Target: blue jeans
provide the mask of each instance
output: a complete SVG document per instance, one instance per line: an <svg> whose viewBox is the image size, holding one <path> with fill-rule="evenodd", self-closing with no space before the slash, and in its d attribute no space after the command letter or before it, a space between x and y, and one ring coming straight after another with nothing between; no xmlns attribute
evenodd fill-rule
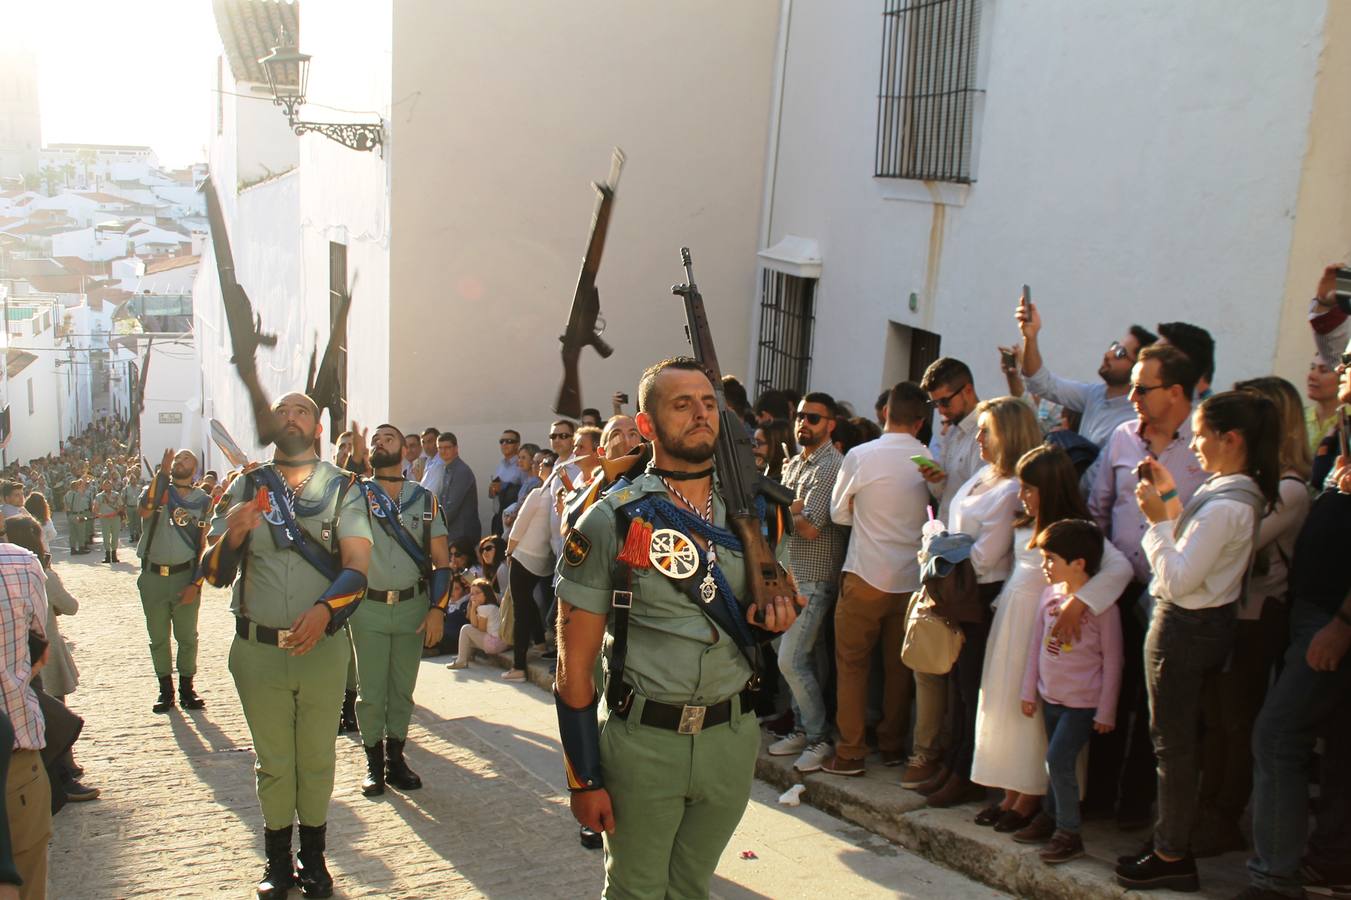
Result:
<svg viewBox="0 0 1351 900"><path fill-rule="evenodd" d="M1252 798L1254 855L1247 865L1252 883L1258 887L1295 897L1302 897L1301 856L1304 851L1308 817L1307 766L1316 738L1331 716L1345 715L1351 700L1351 654L1344 656L1335 672L1314 672L1306 663L1306 653L1314 634L1331 621L1332 615L1308 603L1296 600L1291 611L1291 640L1279 678L1268 693L1253 733L1254 781ZM1346 779L1334 779L1332 792L1326 783L1320 803L1327 814L1320 815L1315 843L1329 844L1347 838L1344 814L1351 800Z"/></svg>
<svg viewBox="0 0 1351 900"><path fill-rule="evenodd" d="M1079 754L1087 744L1092 733L1095 710L1087 708L1070 708L1042 700L1042 710L1048 739L1047 760L1049 782L1043 805L1046 813L1054 818L1057 829L1077 834L1081 829L1079 801L1080 793L1077 777L1077 762Z"/></svg>
<svg viewBox="0 0 1351 900"><path fill-rule="evenodd" d="M799 588L808 601L806 606L783 636L778 651L779 668L790 690L791 704L798 730L805 732L809 743L827 740L829 733L825 702L817 674L816 664L818 643L821 627L830 611L835 592L835 583L831 581L801 582Z"/></svg>

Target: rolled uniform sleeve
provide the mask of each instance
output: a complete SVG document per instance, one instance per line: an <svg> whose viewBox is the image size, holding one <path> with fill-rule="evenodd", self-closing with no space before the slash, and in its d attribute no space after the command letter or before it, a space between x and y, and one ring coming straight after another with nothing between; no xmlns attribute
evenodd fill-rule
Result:
<svg viewBox="0 0 1351 900"><path fill-rule="evenodd" d="M612 568L617 552L617 540L615 514L608 504L598 502L585 512L566 538L556 567L557 581L556 593L560 599L582 610L607 616L612 603L613 580Z"/></svg>
<svg viewBox="0 0 1351 900"><path fill-rule="evenodd" d="M343 497L341 509L338 514L337 539L362 539L369 543L373 543L368 502L359 484L353 484Z"/></svg>
<svg viewBox="0 0 1351 900"><path fill-rule="evenodd" d="M208 532L208 538L217 538L223 536L228 528L228 512L235 505L242 501L245 478L241 476L234 479L215 505L210 521ZM146 502L149 488L147 494L142 496L142 503Z"/></svg>

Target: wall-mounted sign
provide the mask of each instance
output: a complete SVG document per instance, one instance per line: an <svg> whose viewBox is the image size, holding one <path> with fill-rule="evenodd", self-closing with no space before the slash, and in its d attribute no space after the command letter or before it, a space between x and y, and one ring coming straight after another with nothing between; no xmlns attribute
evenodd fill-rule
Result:
<svg viewBox="0 0 1351 900"><path fill-rule="evenodd" d="M182 424L182 413L178 412L162 412L158 414L158 420L159 424Z"/></svg>

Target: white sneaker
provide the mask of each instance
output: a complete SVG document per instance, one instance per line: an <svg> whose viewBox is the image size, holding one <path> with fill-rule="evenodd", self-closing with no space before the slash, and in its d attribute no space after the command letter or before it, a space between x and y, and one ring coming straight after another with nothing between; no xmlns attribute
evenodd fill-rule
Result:
<svg viewBox="0 0 1351 900"><path fill-rule="evenodd" d="M769 745L768 752L770 756L785 756L801 754L807 748L807 739L804 732L795 732Z"/></svg>
<svg viewBox="0 0 1351 900"><path fill-rule="evenodd" d="M819 741L806 747L794 764L794 768L801 773L808 773L820 770L824 762L833 755L833 747L828 741Z"/></svg>

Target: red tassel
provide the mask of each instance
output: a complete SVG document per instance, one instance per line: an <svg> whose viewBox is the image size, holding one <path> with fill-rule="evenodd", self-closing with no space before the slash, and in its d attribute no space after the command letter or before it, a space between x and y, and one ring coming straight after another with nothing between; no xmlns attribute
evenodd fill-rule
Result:
<svg viewBox="0 0 1351 900"><path fill-rule="evenodd" d="M630 524L625 544L616 559L635 569L647 569L652 566L649 551L653 530L652 525L646 522L640 517L635 517Z"/></svg>

